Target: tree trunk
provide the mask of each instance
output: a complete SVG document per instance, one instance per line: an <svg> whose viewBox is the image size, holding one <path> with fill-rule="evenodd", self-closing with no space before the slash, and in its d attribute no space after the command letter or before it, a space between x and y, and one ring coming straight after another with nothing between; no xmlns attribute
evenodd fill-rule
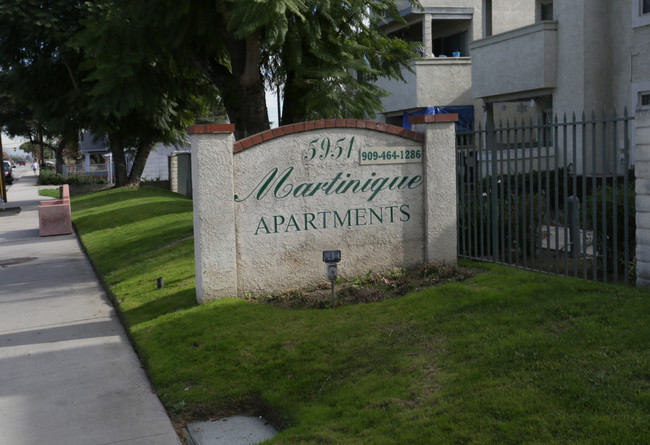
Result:
<svg viewBox="0 0 650 445"><path fill-rule="evenodd" d="M303 112L304 108L299 104L303 91L296 85L297 81L294 71L288 71L284 89L282 116L282 121L281 125L288 125L292 123L300 122L306 120Z"/></svg>
<svg viewBox="0 0 650 445"><path fill-rule="evenodd" d="M124 152L124 148L122 143L121 138L118 134L109 134L109 142L114 164L115 184L117 188L127 186L127 171L126 160Z"/></svg>
<svg viewBox="0 0 650 445"><path fill-rule="evenodd" d="M144 141L139 145L129 176L128 181L128 185L139 185L143 171L145 167L148 157L154 145L155 141Z"/></svg>
<svg viewBox="0 0 650 445"><path fill-rule="evenodd" d="M259 32L248 36L244 39L236 39L233 34L227 32L226 21L223 26L217 29L226 44L227 50L230 56L230 67L224 66L215 54L192 55L193 61L220 91L230 122L235 125L235 138L240 139L270 129L266 101L266 94L260 66L261 50L261 37Z"/></svg>
<svg viewBox="0 0 650 445"><path fill-rule="evenodd" d="M54 153L55 151L56 167L56 172L60 174L63 174L63 168L64 162L63 155L63 151L67 144L67 142L65 139L61 139L59 143L55 148Z"/></svg>
<svg viewBox="0 0 650 445"><path fill-rule="evenodd" d="M251 86L237 85L239 104L226 106L230 121L235 124L235 139L239 140L254 134L262 132L270 128L266 103L266 96L263 83L260 78L260 82Z"/></svg>

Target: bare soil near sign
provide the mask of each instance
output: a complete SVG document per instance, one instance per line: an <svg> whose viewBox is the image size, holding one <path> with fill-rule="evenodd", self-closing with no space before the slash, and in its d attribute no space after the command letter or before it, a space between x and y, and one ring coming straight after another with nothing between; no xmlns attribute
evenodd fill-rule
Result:
<svg viewBox="0 0 650 445"><path fill-rule="evenodd" d="M420 266L407 269L397 268L381 273L370 271L363 275L358 275L348 280L339 279L335 283L334 306L340 306L377 302L400 297L410 292L416 291L438 285L462 281L481 273L482 269L443 264L424 264ZM315 286L267 293L260 295L248 295L246 300L257 303L263 303L282 308L293 309L323 309L332 307L331 282L322 282Z"/></svg>

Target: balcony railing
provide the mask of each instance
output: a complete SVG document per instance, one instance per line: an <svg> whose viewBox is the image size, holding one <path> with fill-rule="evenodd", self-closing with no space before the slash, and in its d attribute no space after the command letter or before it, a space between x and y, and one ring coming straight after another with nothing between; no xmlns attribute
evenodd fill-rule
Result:
<svg viewBox="0 0 650 445"><path fill-rule="evenodd" d="M386 110L405 110L430 106L455 105L466 105L472 103L471 88L471 75L472 63L469 57L437 57L414 60L410 63L414 73L404 71L405 82L383 79L378 80L377 85L391 92L391 95L383 100L383 105Z"/></svg>
<svg viewBox="0 0 650 445"><path fill-rule="evenodd" d="M498 96L516 95L525 92L532 92L553 89L556 85L557 47L557 22L545 21L475 41L470 44L470 52L472 59L472 90L473 96L482 98Z"/></svg>

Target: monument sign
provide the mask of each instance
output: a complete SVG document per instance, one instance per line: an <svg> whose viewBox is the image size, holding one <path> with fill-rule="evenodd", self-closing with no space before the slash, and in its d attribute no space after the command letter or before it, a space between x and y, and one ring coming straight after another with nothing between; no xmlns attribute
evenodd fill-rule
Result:
<svg viewBox="0 0 650 445"><path fill-rule="evenodd" d="M358 120L321 120L280 127L234 143L232 125L198 125L190 128L192 157L197 297L199 301L299 287L325 281L322 252L331 249L342 250L339 275L348 276L429 262L456 263L455 115L414 116L415 132L381 123Z"/></svg>

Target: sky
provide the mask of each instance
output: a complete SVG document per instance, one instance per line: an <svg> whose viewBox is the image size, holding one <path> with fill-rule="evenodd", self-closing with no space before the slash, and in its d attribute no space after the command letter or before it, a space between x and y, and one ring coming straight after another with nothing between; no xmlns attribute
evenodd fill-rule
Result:
<svg viewBox="0 0 650 445"><path fill-rule="evenodd" d="M278 122L279 121L278 116L277 97L276 93L268 90L266 92L266 101L269 121L271 121L271 128L279 127Z"/></svg>
<svg viewBox="0 0 650 445"><path fill-rule="evenodd" d="M3 148L13 150L14 147L18 147L27 140L20 138L16 139L12 139L4 133L2 133L2 144Z"/></svg>
<svg viewBox="0 0 650 445"><path fill-rule="evenodd" d="M16 139L12 139L3 132L1 136L2 138L2 143L3 151L10 155L14 155L15 154L21 156L26 153L19 149L15 152L12 150L15 148L19 148L19 146L27 140L20 138Z"/></svg>

